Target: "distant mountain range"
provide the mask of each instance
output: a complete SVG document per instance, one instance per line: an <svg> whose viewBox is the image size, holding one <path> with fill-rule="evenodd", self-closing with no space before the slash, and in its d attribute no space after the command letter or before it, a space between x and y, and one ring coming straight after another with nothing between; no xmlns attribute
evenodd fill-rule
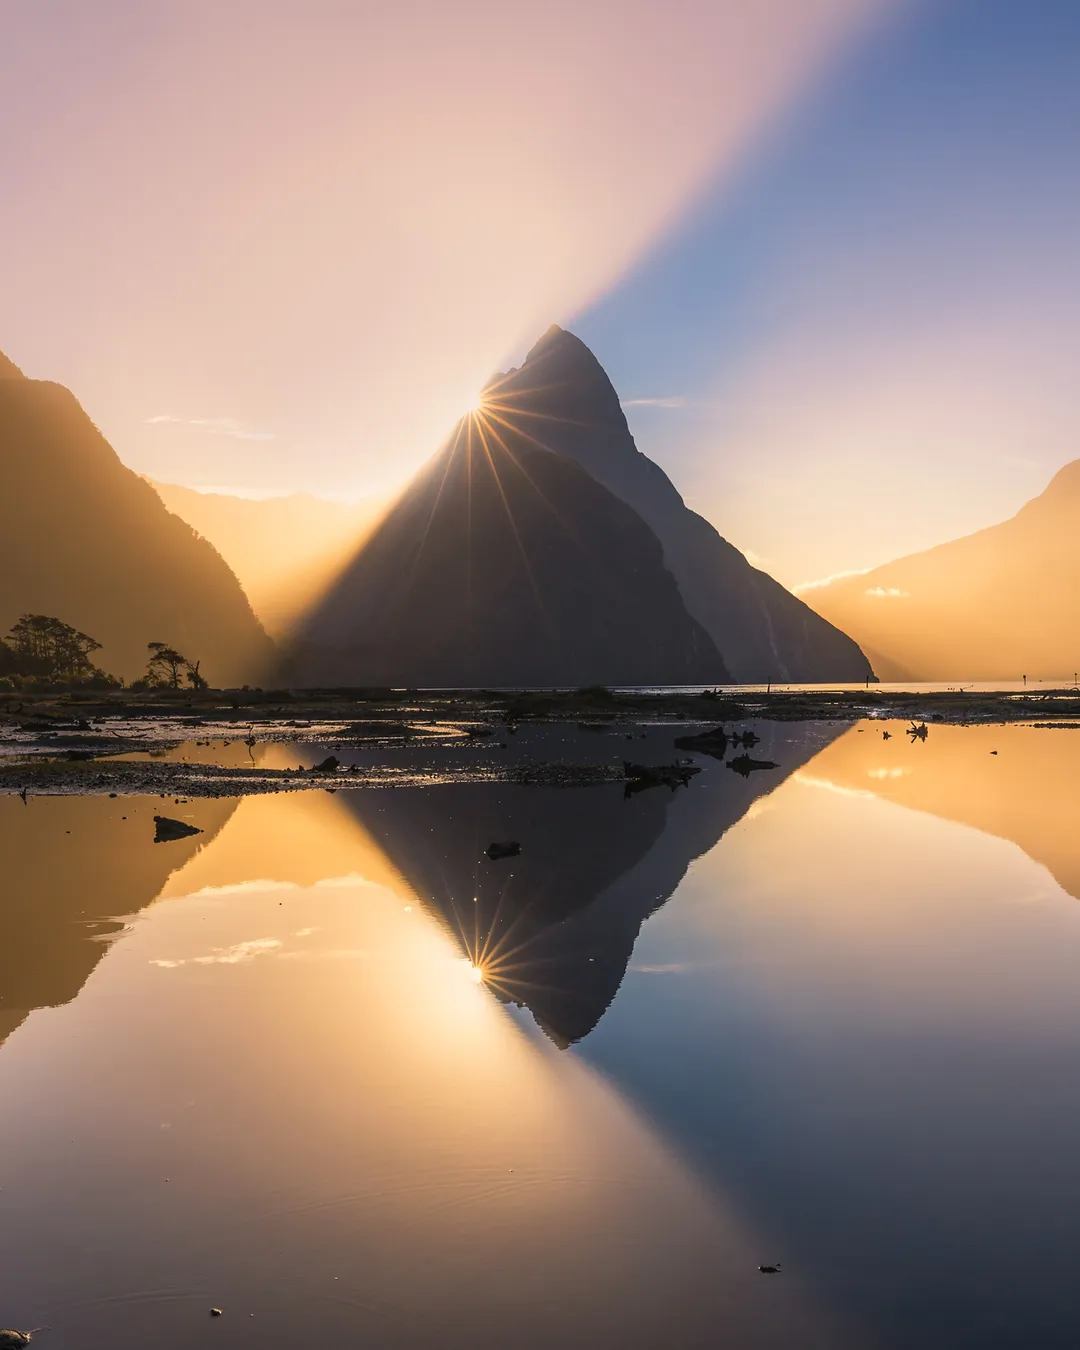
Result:
<svg viewBox="0 0 1080 1350"><path fill-rule="evenodd" d="M224 493L212 493L149 480L167 508L189 524L221 554L241 583L258 619L275 639L286 634L333 581L370 532L385 504L375 501L346 504L297 493L258 501Z"/></svg>
<svg viewBox="0 0 1080 1350"><path fill-rule="evenodd" d="M662 470L637 450L615 390L594 355L574 336L554 326L531 351L522 366L490 382L481 408L461 421L446 446L416 477L340 579L300 628L295 661L304 679L337 683L481 684L694 683L727 681L863 681L873 674L857 645L742 556L685 503Z"/></svg>
<svg viewBox="0 0 1080 1350"><path fill-rule="evenodd" d="M54 383L26 379L10 361L0 357L0 462L4 470L0 497L0 633L5 633L23 612L45 613L74 626L104 644L94 660L105 670L130 680L145 672L147 642L164 641L201 663L201 672L213 685L257 684L273 666L274 650L233 574L216 550L164 506L151 487L123 464L69 391Z"/></svg>
<svg viewBox="0 0 1080 1350"><path fill-rule="evenodd" d="M860 641L882 679L967 680L1071 679L1080 666L1080 463L1079 459L1062 468L1043 493L1003 523L857 575L841 578L803 592L813 607Z"/></svg>

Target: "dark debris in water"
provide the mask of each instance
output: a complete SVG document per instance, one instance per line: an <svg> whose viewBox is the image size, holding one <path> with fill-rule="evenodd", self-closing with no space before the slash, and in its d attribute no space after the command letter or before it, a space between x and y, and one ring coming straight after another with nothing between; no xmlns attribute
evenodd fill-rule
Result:
<svg viewBox="0 0 1080 1350"><path fill-rule="evenodd" d="M649 775L628 775L612 751L609 736L586 734L605 730L633 738L671 731L664 751L686 750L724 760L732 747L743 751L728 762L740 774L772 766L747 754L759 738L746 722L853 721L863 718L905 720L920 741L932 725L1018 722L1041 727L1080 727L1080 694L1076 689L998 694L959 690L913 693L865 689L763 692L759 690L621 691L596 687L574 690L521 691L355 690L190 691L171 700L160 693L20 694L17 700L0 701L0 791L37 795L110 793L218 797L322 788L332 774L334 789L464 782L502 782L550 787L578 787L621 781L634 787L654 784ZM258 746L263 760L270 745L311 746L317 768L271 768L251 755L251 762L189 762L175 752L198 727L201 747ZM551 735L560 747L521 743L529 729L534 737ZM687 780L681 768L678 776L659 779L671 788Z"/></svg>
<svg viewBox="0 0 1080 1350"><path fill-rule="evenodd" d="M203 833L201 829L178 819L155 815L154 819L155 829L154 843L175 841Z"/></svg>

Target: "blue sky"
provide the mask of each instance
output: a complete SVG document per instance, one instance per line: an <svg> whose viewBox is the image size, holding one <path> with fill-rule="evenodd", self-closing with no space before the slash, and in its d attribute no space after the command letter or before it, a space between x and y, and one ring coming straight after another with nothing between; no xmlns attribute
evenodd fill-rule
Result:
<svg viewBox="0 0 1080 1350"><path fill-rule="evenodd" d="M791 109L738 173L706 192L657 250L571 325L602 359L625 400L668 399L677 406L627 408L638 441L733 541L763 558L790 584L884 560L1011 515L1062 464L1080 455L1080 8L1076 0L947 0L910 6L849 52L812 95Z"/></svg>

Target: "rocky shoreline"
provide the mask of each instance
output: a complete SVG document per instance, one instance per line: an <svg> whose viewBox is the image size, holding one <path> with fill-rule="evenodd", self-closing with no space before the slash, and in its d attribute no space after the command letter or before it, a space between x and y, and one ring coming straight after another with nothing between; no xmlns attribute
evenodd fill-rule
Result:
<svg viewBox="0 0 1080 1350"><path fill-rule="evenodd" d="M931 728L936 724L1026 723L1043 727L1080 727L1080 692L1074 689L1019 694L958 691L907 693L870 688L857 690L779 691L614 691L600 688L572 691L215 691L139 694L72 691L13 694L0 704L0 793L156 795L162 797L219 797L288 791L492 782L577 786L625 778L624 762L641 754L647 764L680 757L675 740L723 726L733 735L757 722L900 720Z"/></svg>

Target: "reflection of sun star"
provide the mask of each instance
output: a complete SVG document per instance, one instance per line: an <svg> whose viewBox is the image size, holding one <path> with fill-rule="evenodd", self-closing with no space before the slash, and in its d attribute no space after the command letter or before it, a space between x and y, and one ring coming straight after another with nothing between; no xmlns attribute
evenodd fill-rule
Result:
<svg viewBox="0 0 1080 1350"><path fill-rule="evenodd" d="M484 976L482 968L478 966L473 966L471 969L471 977L474 983L479 984L483 983Z"/></svg>

